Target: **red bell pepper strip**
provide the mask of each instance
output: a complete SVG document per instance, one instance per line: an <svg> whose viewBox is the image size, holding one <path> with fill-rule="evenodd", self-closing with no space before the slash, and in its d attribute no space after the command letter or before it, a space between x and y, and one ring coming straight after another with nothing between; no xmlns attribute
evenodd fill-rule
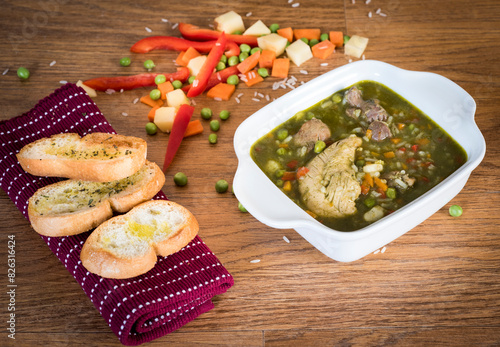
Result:
<svg viewBox="0 0 500 347"><path fill-rule="evenodd" d="M223 32L222 34L214 45L209 54L206 60L198 73L189 90L187 96L190 97L195 97L201 94L206 88L213 71L223 55L227 40L225 35Z"/></svg>
<svg viewBox="0 0 500 347"><path fill-rule="evenodd" d="M138 41L131 47L130 51L136 53L146 53L153 50L162 49L180 51L186 51L190 46L201 53L208 53L213 47L217 40L199 42L201 41L192 41L181 38L168 36L150 36L152 37L147 37ZM234 41L226 41L226 56L230 57L240 55L240 48Z"/></svg>
<svg viewBox="0 0 500 347"><path fill-rule="evenodd" d="M212 73L207 83L207 85L205 89L208 90L220 83L226 83L228 77L232 75L236 75L239 74L239 70L237 69L237 65L235 66L231 66L217 72ZM186 93L188 93L192 86L191 84L183 87L182 90Z"/></svg>
<svg viewBox="0 0 500 347"><path fill-rule="evenodd" d="M174 119L171 132L169 136L163 169L164 173L171 163L175 155L178 150L183 139L185 133L194 111L194 107L186 104L182 104L179 108Z"/></svg>
<svg viewBox="0 0 500 347"><path fill-rule="evenodd" d="M155 77L161 73L143 73L143 74L128 76L106 77L101 77L87 80L82 83L98 91L105 91L109 89L116 90L129 90L141 87L154 86L155 84ZM185 67L181 67L174 73L164 74L167 80L173 81L175 80L179 80L184 83L189 78L190 74L189 69Z"/></svg>
<svg viewBox="0 0 500 347"><path fill-rule="evenodd" d="M209 29L202 29L194 25L185 23L179 23L178 27L181 34L184 38L195 41L203 41L214 40L219 38L222 32L217 31ZM226 35L227 39L234 42L239 45L242 44L247 44L254 47L258 46L257 37L248 35Z"/></svg>

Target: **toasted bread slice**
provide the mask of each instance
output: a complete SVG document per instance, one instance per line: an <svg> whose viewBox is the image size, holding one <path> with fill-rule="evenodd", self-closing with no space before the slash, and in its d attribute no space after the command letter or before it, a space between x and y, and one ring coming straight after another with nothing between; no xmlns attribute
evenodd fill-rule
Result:
<svg viewBox="0 0 500 347"><path fill-rule="evenodd" d="M117 216L105 222L95 229L85 242L81 252L81 262L88 271L103 277L121 279L134 277L145 273L154 267L157 260L157 255L166 256L175 253L185 246L197 235L199 227L197 221L190 211L175 202L163 200L156 200L140 204L124 215Z"/></svg>
<svg viewBox="0 0 500 347"><path fill-rule="evenodd" d="M38 176L62 177L89 181L108 182L124 178L132 175L144 165L147 153L147 145L145 141L139 138L135 137L104 133L91 133L81 138L77 133L56 134L49 138L43 138L23 147L17 155L17 159L26 172Z"/></svg>
<svg viewBox="0 0 500 347"><path fill-rule="evenodd" d="M41 188L29 199L28 212L30 221L35 231L46 236L66 236L78 234L92 229L113 216L113 211L120 212L127 212L136 205L150 199L160 191L165 181L165 176L159 167L154 163L146 161L142 168L132 175L126 178L109 182L97 182L77 180L66 180Z"/></svg>

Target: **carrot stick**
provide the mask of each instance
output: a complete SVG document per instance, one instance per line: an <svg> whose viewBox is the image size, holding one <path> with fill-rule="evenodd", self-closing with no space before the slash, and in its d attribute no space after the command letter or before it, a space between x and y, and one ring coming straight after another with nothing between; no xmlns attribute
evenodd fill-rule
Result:
<svg viewBox="0 0 500 347"><path fill-rule="evenodd" d="M156 106L152 107L148 114L148 118L150 122L154 122L154 119L156 110L160 108L160 106Z"/></svg>
<svg viewBox="0 0 500 347"><path fill-rule="evenodd" d="M288 73L290 64L290 62L288 58L280 58L274 60L272 69L271 76L280 78L284 78L288 77Z"/></svg>
<svg viewBox="0 0 500 347"><path fill-rule="evenodd" d="M279 29L277 30L277 34L283 37L287 38L288 41L291 42L293 41L293 31L291 27L286 27L288 28Z"/></svg>
<svg viewBox="0 0 500 347"><path fill-rule="evenodd" d="M245 84L250 87L264 80L262 76L261 76L254 70L250 71L248 71L245 75Z"/></svg>
<svg viewBox="0 0 500 347"><path fill-rule="evenodd" d="M185 137L196 135L202 133L204 129L202 124L200 120L198 119L194 120L189 122L185 133L184 136Z"/></svg>
<svg viewBox="0 0 500 347"><path fill-rule="evenodd" d="M259 63L259 59L261 55L260 50L254 53L237 65L238 70L242 73L244 74L251 70L252 69Z"/></svg>
<svg viewBox="0 0 500 347"><path fill-rule="evenodd" d="M259 60L259 67L262 68L272 68L273 63L276 58L276 55L274 51L268 50L263 50L261 53Z"/></svg>
<svg viewBox="0 0 500 347"><path fill-rule="evenodd" d="M329 38L332 44L333 44L337 47L342 47L344 39L343 38L343 33L339 31L330 31L329 34Z"/></svg>
<svg viewBox="0 0 500 347"><path fill-rule="evenodd" d="M378 177L374 176L373 179L374 183L385 192L388 188L387 184L386 184L379 179Z"/></svg>
<svg viewBox="0 0 500 347"><path fill-rule="evenodd" d="M182 58L184 64L186 64L182 66L187 66L190 60L196 57L201 55L195 48L191 47L189 47L185 52L185 53Z"/></svg>
<svg viewBox="0 0 500 347"><path fill-rule="evenodd" d="M225 83L219 83L208 91L207 93L207 97L213 98L217 98L225 101L229 100L235 90L235 85L233 85Z"/></svg>
<svg viewBox="0 0 500 347"><path fill-rule="evenodd" d="M143 103L152 107L158 106L159 107L163 106L164 102L160 99L156 100L152 100L150 96L148 95L141 97L140 100Z"/></svg>
<svg viewBox="0 0 500 347"><path fill-rule="evenodd" d="M315 39L319 41L321 33L320 29L294 29L293 32L295 39L298 40L302 38L306 38L309 40Z"/></svg>
<svg viewBox="0 0 500 347"><path fill-rule="evenodd" d="M312 52L313 56L317 58L324 59L328 58L335 50L335 45L330 42L328 39L317 44L312 47Z"/></svg>
<svg viewBox="0 0 500 347"><path fill-rule="evenodd" d="M183 57L185 53L185 51L181 51L177 57L175 61L176 64L180 66L185 66L183 67L187 66L187 63L186 65L183 59Z"/></svg>
<svg viewBox="0 0 500 347"><path fill-rule="evenodd" d="M161 98L162 100L166 100L166 94L169 92L174 90L174 88L170 81L166 81L166 82L159 84L157 86L161 93Z"/></svg>
<svg viewBox="0 0 500 347"><path fill-rule="evenodd" d="M367 184L371 187L373 187L374 183L373 178L369 173L365 173L364 178L364 182L365 180Z"/></svg>

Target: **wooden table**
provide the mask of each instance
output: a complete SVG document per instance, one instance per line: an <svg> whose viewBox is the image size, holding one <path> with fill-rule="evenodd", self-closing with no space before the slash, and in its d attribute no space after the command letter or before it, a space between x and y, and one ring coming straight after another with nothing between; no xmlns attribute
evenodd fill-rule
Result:
<svg viewBox="0 0 500 347"><path fill-rule="evenodd" d="M39 1L4 1L0 17L0 72L9 69L0 79L0 119L7 119L27 111L39 100L60 86L62 80L71 82L106 75L143 73L142 61L153 58L159 71L168 72L174 69L175 52L159 51L145 55L128 53L130 46L139 39L151 35L180 35L174 23L187 22L206 28L217 15L233 10L242 15L247 26L258 20L298 28L318 27L323 31L337 30L370 38L365 58L384 61L405 69L434 72L453 80L471 94L477 103L476 120L486 139L488 150L482 164L474 171L463 191L428 220L388 245L385 250L351 263L339 263L327 258L292 230L277 230L263 225L249 214L241 213L234 195L215 193L214 184L221 177L231 182L238 163L232 145L233 133L243 120L266 104L266 100L252 101L255 91L274 98L288 92L283 89L272 91L272 78L253 87L239 86L236 93L244 93L239 104L233 99L227 102L217 102L202 96L196 98L196 118L202 107L231 110L231 118L222 124L217 145L208 144L208 126L203 134L186 140L168 172L164 191L169 198L188 207L199 220L201 237L235 278L235 285L226 293L215 298L215 308L173 333L148 345L193 345L206 344L256 346L295 345L500 345L500 178L500 116L500 3L494 0L464 1L429 1L374 0L367 4L362 0L254 1L82 1L43 0ZM7 235L16 234L18 294L16 298L18 319L15 345L119 345L118 340L78 285L2 191L0 195L0 243L1 303L0 345L14 345L6 333ZM114 128L121 134L138 136L148 140L150 160L162 163L168 135L147 136L144 129L148 107L132 100L148 93L149 88L111 94L100 93L94 100ZM350 62L341 49L322 66L317 58L290 72L302 82ZM172 175L180 170L189 177L189 185L181 188L174 185ZM447 209L452 203L461 205L465 213L459 218L451 218ZM29 80L21 83L15 72L20 65L32 71ZM130 68L119 67L119 59L129 55L134 62Z"/></svg>

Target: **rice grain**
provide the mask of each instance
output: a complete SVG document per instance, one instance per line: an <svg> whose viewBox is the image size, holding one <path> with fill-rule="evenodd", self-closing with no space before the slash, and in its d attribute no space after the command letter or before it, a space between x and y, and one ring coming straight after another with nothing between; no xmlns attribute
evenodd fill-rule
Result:
<svg viewBox="0 0 500 347"><path fill-rule="evenodd" d="M285 236L283 236L283 240L288 243L290 243L290 240Z"/></svg>
<svg viewBox="0 0 500 347"><path fill-rule="evenodd" d="M53 61L48 65L51 67L55 65L56 63L55 59L54 61Z"/></svg>
<svg viewBox="0 0 500 347"><path fill-rule="evenodd" d="M153 32L151 31L153 30L148 27L145 27L145 30L149 33Z"/></svg>
<svg viewBox="0 0 500 347"><path fill-rule="evenodd" d="M251 260L250 263L259 263L260 261L260 259L253 259L255 260Z"/></svg>
<svg viewBox="0 0 500 347"><path fill-rule="evenodd" d="M8 73L9 69L10 68L8 68L4 70L2 74L2 75L6 75Z"/></svg>

